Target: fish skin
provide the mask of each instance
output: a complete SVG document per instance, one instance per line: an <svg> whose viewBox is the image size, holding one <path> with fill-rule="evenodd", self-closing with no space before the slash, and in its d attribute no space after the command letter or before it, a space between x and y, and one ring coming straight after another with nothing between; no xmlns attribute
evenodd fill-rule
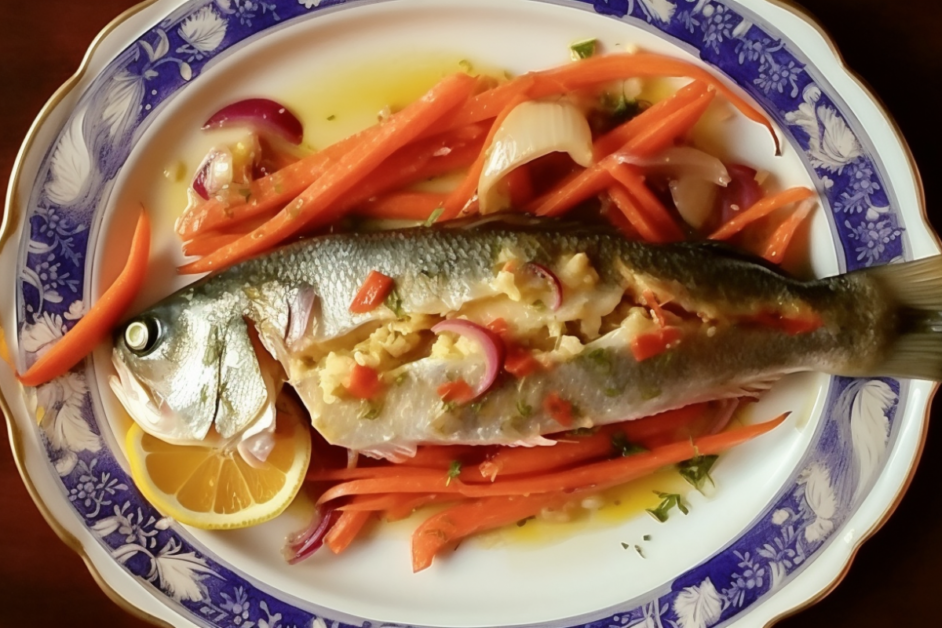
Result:
<svg viewBox="0 0 942 628"><path fill-rule="evenodd" d="M553 391L574 403L582 426L642 417L703 400L738 396L783 374L810 369L844 375L871 374L893 345L897 326L895 307L880 284L861 273L805 282L791 279L726 248L700 244L653 245L627 241L608 229L580 228L546 219L510 223L493 219L482 224L323 236L296 243L240 264L190 286L137 318L158 318L164 331L152 352L142 356L128 349L120 332L115 340L115 356L153 395L162 411L174 411L179 419L173 437L179 442L204 438L213 424L224 438L246 429L268 401L265 383L248 339L246 321L255 325L264 344L281 363L312 415L313 424L330 442L374 455L394 458L410 455L418 443L539 444L543 435L563 428L544 411L540 400ZM452 315L470 302L492 296L496 261L509 248L521 259L553 267L562 256L585 252L599 276L597 290L622 290L627 277L652 278L687 301L721 312L799 306L820 316L823 324L811 332L791 336L775 328L718 326L708 336L706 324L683 339L679 347L641 362L634 361L622 329L589 343L579 357L519 381L503 376L479 403L447 409L437 397L436 385L458 375L472 381L484 369L480 361L425 358L403 367L408 381L389 388L381 413L366 420L362 401L346 399L327 405L315 379L291 362L299 347L285 339L304 316L304 345L332 342L370 322L396 319L388 306L357 315L347 309L365 277L374 269L394 279L403 310L411 315ZM598 348L607 353L607 374L584 357Z"/></svg>

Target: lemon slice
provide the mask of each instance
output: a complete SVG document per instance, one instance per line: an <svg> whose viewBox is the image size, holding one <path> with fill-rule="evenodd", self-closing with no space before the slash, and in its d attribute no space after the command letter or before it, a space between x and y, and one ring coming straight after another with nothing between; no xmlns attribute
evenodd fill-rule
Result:
<svg viewBox="0 0 942 628"><path fill-rule="evenodd" d="M231 529L251 526L274 518L288 506L302 486L311 455L311 442L308 428L294 415L279 412L274 436L275 444L262 468L254 468L244 461L233 445L223 447L171 445L146 433L136 424L132 425L126 437L126 449L134 482L146 498L160 511L181 523L204 529Z"/></svg>

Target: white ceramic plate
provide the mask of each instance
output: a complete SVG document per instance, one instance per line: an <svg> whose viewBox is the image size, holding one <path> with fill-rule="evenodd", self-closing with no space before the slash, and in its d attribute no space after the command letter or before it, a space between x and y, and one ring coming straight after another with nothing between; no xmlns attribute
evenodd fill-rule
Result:
<svg viewBox="0 0 942 628"><path fill-rule="evenodd" d="M199 156L225 136L196 131L212 111L245 95L271 96L305 115L307 142L320 146L375 114L384 78L411 67L397 93L407 92L437 73L458 70L458 60L520 72L564 63L570 42L596 36L611 51L631 44L705 63L756 99L778 123L786 150L776 159L765 131L718 106L710 135L727 155L772 171L782 185L809 185L820 191L823 208L812 222L811 265L818 276L939 252L921 212L921 193L907 152L882 111L845 71L824 38L801 16L782 6L758 0L452 1L218 0L214 2L158 0L130 16L99 43L82 78L40 118L16 166L12 182L21 206L8 206L0 264L3 295L2 329L18 364L54 340L119 268L137 206L142 202L156 214L152 274L138 305L151 303L183 284L169 269L181 260L171 226L185 185L164 178L163 169L193 169ZM690 493L691 514L659 525L649 517L605 518L539 540L504 534L462 545L461 551L416 576L410 573L407 526L390 526L339 558L323 554L291 568L279 556L285 534L304 524L304 503L262 527L215 534L188 529L162 518L133 488L119 442L125 418L107 388L108 351L102 349L87 365L35 391L19 388L7 367L0 368L0 381L24 477L64 533L74 536L106 584L135 607L177 625L331 626L335 625L480 626L758 626L814 597L840 575L856 547L892 506L916 462L933 385L922 382L798 375L779 384L752 411L757 418L794 410L786 427L725 455L714 472L718 488L709 498ZM643 544L644 557L622 547Z"/></svg>

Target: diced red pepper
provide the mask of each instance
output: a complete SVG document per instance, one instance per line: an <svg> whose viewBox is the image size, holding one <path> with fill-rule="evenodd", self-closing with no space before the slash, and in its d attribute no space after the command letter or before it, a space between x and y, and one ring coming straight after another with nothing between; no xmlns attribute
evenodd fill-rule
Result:
<svg viewBox="0 0 942 628"><path fill-rule="evenodd" d="M573 407L571 403L561 397L556 392L552 392L546 396L543 402L543 408L550 416L562 426L566 428L571 427L573 420Z"/></svg>
<svg viewBox="0 0 942 628"><path fill-rule="evenodd" d="M748 321L757 323L764 326L782 330L789 335L796 335L813 332L824 324L821 318L817 313L810 312L796 316L784 316L780 313L768 311L764 311L753 316L749 317Z"/></svg>
<svg viewBox="0 0 942 628"><path fill-rule="evenodd" d="M509 328L507 322L502 318L496 318L488 323L485 327L495 334L502 337L506 334Z"/></svg>
<svg viewBox="0 0 942 628"><path fill-rule="evenodd" d="M518 345L508 345L506 351L506 355L504 363L504 370L516 378L523 378L539 370L542 366L540 362L535 358L530 350Z"/></svg>
<svg viewBox="0 0 942 628"><path fill-rule="evenodd" d="M373 270L369 274L357 293L349 307L349 311L353 313L368 313L383 303L393 289L394 283L393 279L377 271Z"/></svg>
<svg viewBox="0 0 942 628"><path fill-rule="evenodd" d="M660 354L673 347L682 338L683 334L681 328L668 326L659 329L655 331L642 334L636 337L631 343L631 350L636 361L640 362Z"/></svg>
<svg viewBox="0 0 942 628"><path fill-rule="evenodd" d="M349 385L346 386L347 392L353 396L362 399L372 399L381 391L382 387L377 371L370 367L356 364L351 373Z"/></svg>
<svg viewBox="0 0 942 628"><path fill-rule="evenodd" d="M469 402L474 398L474 391L467 382L462 379L446 382L438 387L437 392L443 402L448 403L452 402L462 404Z"/></svg>

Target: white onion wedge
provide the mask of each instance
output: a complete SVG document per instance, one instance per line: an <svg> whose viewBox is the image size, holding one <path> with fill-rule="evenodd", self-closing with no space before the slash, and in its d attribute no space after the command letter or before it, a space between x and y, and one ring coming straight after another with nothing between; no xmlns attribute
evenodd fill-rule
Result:
<svg viewBox="0 0 942 628"><path fill-rule="evenodd" d="M690 147L679 146L669 148L651 157L640 158L630 154L619 154L619 161L632 165L638 166L649 172L667 175L673 179L679 179L689 177L711 182L718 186L725 187L730 183L731 178L724 164L717 158L703 151Z"/></svg>
<svg viewBox="0 0 942 628"><path fill-rule="evenodd" d="M513 169L553 152L566 152L579 165L586 167L592 164L592 139L589 125L581 111L573 105L565 102L530 102L521 103L510 112L496 132L491 145L487 149L487 157L478 184L479 209L481 214L493 213L506 208L509 200L503 196L497 188L498 182Z"/></svg>

